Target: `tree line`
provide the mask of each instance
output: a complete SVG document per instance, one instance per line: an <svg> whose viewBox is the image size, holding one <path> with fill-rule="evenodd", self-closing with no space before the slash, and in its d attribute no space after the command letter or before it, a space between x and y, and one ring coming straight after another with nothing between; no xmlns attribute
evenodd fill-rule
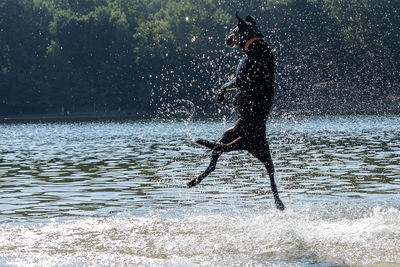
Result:
<svg viewBox="0 0 400 267"><path fill-rule="evenodd" d="M252 15L273 49L276 57L276 110L283 112L334 113L355 112L367 113L399 108L398 101L400 94L400 0L197 0L0 0L0 114L58 113L62 108L71 112L159 112L167 114L195 112L208 115L216 111L213 93L233 74L242 52L224 47L225 36L236 23L234 15L237 10L242 16Z"/></svg>

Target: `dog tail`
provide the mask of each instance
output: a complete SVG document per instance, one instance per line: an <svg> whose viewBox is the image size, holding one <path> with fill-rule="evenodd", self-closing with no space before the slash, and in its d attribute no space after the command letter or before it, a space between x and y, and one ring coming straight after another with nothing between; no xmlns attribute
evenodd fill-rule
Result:
<svg viewBox="0 0 400 267"><path fill-rule="evenodd" d="M216 142L212 142L204 139L199 139L195 140L196 143L200 145L204 146L210 149L214 149L217 145L217 143Z"/></svg>

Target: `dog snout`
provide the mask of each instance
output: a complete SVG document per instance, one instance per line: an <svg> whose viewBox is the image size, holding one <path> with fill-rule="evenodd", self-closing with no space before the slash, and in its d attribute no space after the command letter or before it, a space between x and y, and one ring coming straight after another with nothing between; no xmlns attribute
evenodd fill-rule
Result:
<svg viewBox="0 0 400 267"><path fill-rule="evenodd" d="M231 35L227 37L226 40L226 45L232 47L236 46L235 45L234 41L233 40L233 36Z"/></svg>
<svg viewBox="0 0 400 267"><path fill-rule="evenodd" d="M237 45L237 30L236 28L234 29L230 32L226 38L226 44L231 47L233 47Z"/></svg>

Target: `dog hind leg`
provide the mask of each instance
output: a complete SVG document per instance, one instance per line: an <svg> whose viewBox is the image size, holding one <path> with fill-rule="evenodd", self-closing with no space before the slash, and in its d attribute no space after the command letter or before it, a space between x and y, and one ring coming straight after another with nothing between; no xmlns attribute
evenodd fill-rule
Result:
<svg viewBox="0 0 400 267"><path fill-rule="evenodd" d="M279 210L284 210L285 208L283 202L280 200L277 188L274 177L274 168L273 163L271 158L269 161L264 163L265 166L269 174L271 187L273 194L276 206Z"/></svg>
<svg viewBox="0 0 400 267"><path fill-rule="evenodd" d="M213 171L215 170L216 164L218 160L218 159L222 153L221 151L217 151L215 150L212 152L211 161L209 165L205 171L196 178L195 178L188 183L187 184L188 187L192 187L198 184Z"/></svg>
<svg viewBox="0 0 400 267"><path fill-rule="evenodd" d="M219 158L223 152L228 152L234 150L241 149L243 146L242 138L239 135L235 126L226 131L222 137L219 142L211 142L207 140L203 139L196 139L196 143L207 147L213 150L212 152L211 161L209 165L205 171L200 175L186 184L190 187L192 187L198 184L213 171L215 170L216 164ZM237 122L234 124L236 125L239 123Z"/></svg>
<svg viewBox="0 0 400 267"><path fill-rule="evenodd" d="M286 208L285 207L282 201L280 200L277 188L274 177L274 167L273 163L268 144L267 142L263 142L262 151L261 149L257 149L257 151L252 151L251 153L258 159L263 163L267 170L270 178L270 183L274 198L276 207L280 210L284 210Z"/></svg>

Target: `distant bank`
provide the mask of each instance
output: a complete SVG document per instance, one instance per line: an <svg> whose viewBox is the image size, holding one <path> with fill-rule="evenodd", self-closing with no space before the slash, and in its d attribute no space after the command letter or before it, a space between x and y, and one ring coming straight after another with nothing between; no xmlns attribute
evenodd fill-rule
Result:
<svg viewBox="0 0 400 267"><path fill-rule="evenodd" d="M15 122L43 121L60 121L91 120L114 119L145 119L150 118L154 115L150 112L123 112L125 113L117 112L83 112L81 113L71 113L63 115L59 113L43 114L27 114L5 115L0 115L0 123Z"/></svg>

